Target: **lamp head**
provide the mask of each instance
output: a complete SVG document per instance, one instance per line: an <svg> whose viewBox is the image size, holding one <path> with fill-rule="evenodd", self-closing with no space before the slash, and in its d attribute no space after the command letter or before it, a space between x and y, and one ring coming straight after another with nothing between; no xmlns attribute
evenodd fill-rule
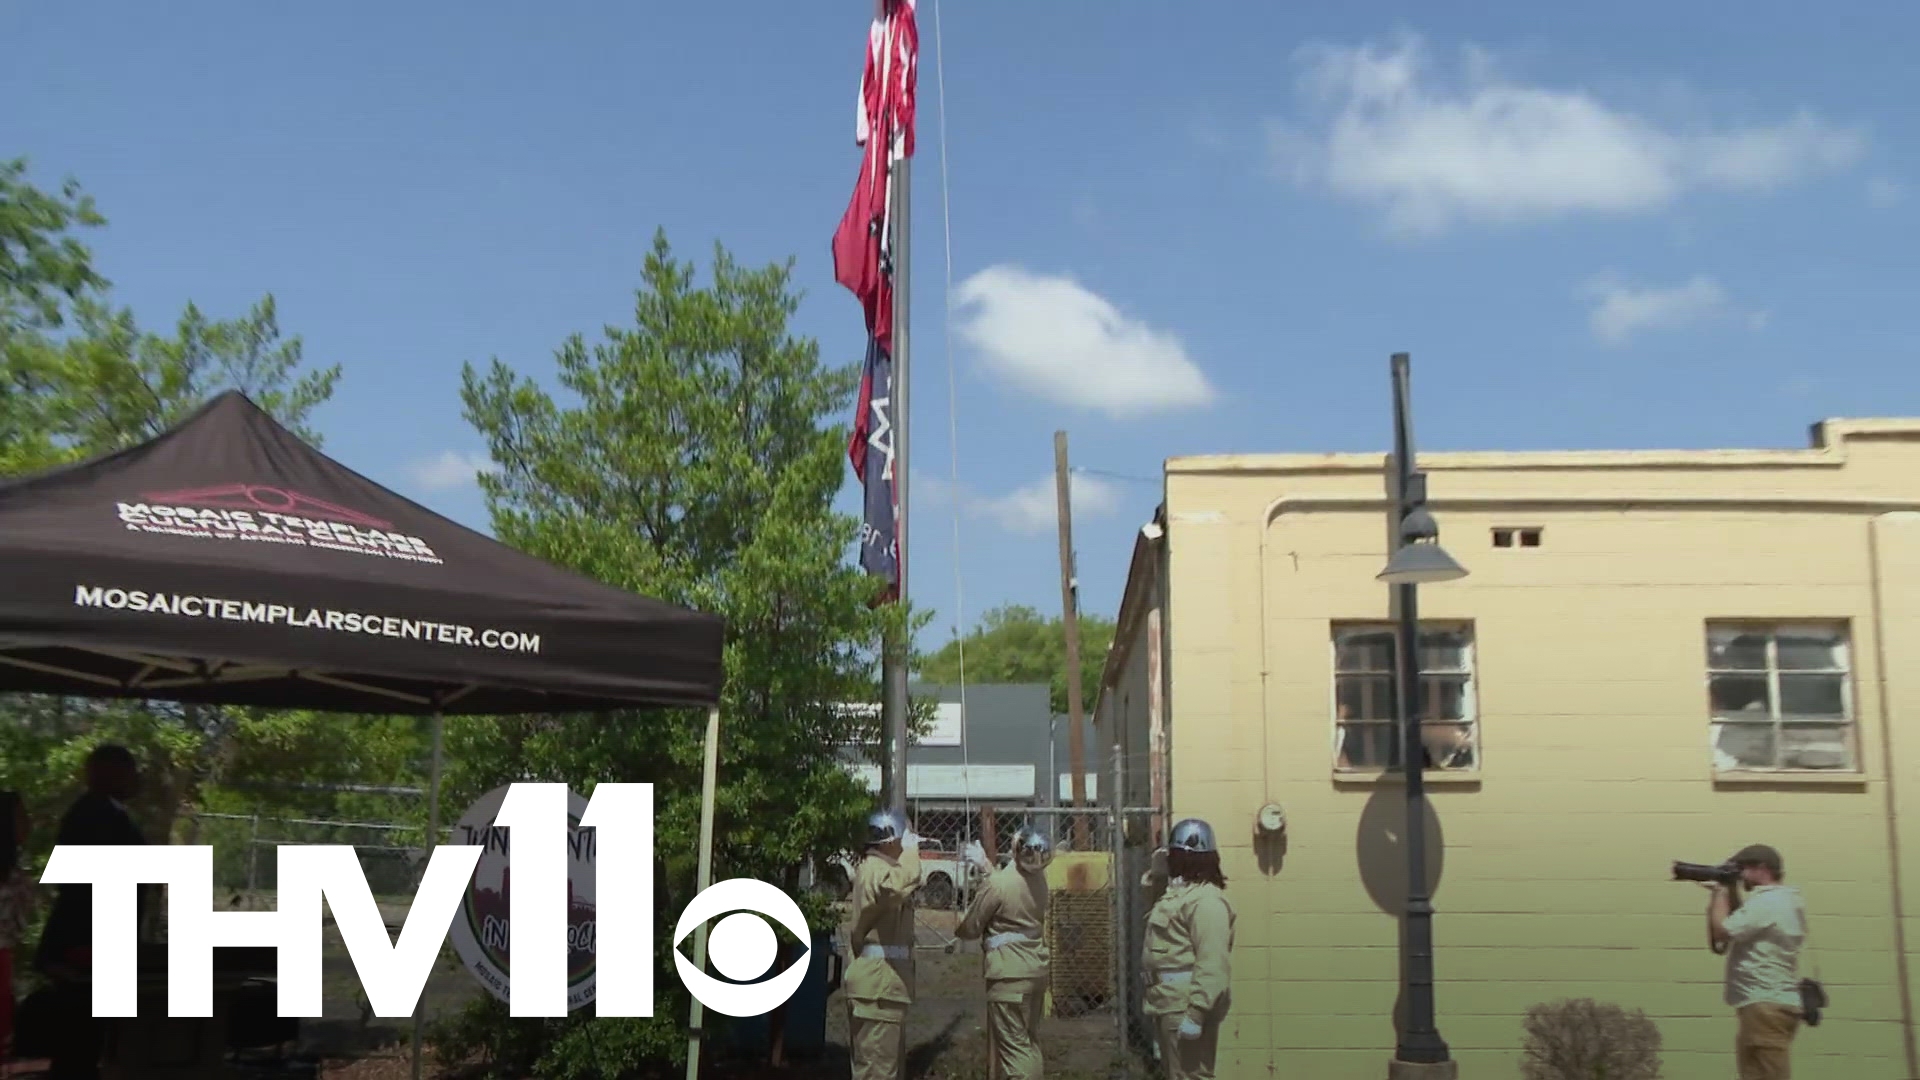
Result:
<svg viewBox="0 0 1920 1080"><path fill-rule="evenodd" d="M1453 581L1467 576L1468 572L1440 547L1436 539L1404 543L1394 552L1387 565L1377 576L1377 580L1390 585L1417 585Z"/></svg>

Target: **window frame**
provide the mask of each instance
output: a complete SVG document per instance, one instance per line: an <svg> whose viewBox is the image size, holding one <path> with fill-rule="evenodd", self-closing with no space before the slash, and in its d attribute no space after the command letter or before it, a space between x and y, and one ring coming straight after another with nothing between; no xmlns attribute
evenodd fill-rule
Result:
<svg viewBox="0 0 1920 1080"><path fill-rule="evenodd" d="M1333 620L1329 622L1329 702L1331 763L1336 776L1347 779L1400 774L1403 770L1396 765L1358 766L1340 764L1344 737L1348 727L1394 729L1398 719L1372 720L1342 720L1339 714L1341 678L1392 677L1398 694L1398 623L1392 620L1366 619ZM1463 637L1460 668L1421 669L1418 678L1462 676L1460 719L1421 720L1422 727L1467 727L1472 764L1455 768L1432 767L1423 771L1430 776L1478 777L1483 765L1482 727L1480 711L1477 627L1473 619L1420 619L1418 626L1420 637L1435 632L1455 632ZM1395 671L1343 670L1340 661L1341 646L1348 637L1385 632L1393 635Z"/></svg>
<svg viewBox="0 0 1920 1080"><path fill-rule="evenodd" d="M1702 642L1705 663L1702 687L1706 698L1709 757L1715 776L1852 777L1862 775L1863 766L1856 687L1857 667L1852 619L1819 617L1741 618L1709 618L1703 621ZM1781 685L1782 674L1838 677L1841 705L1840 717L1791 717L1783 713ZM1784 731L1793 728L1823 728L1840 732L1846 764L1832 768L1782 765ZM1768 708L1764 718L1749 718L1716 709L1713 697L1715 676L1746 676L1765 675ZM1838 636L1839 667L1782 668L1779 658L1779 638L1795 631L1810 631ZM1718 742L1723 725L1738 727L1766 727L1773 733L1771 765L1736 764L1722 768ZM1715 666L1712 643L1716 632L1762 636L1765 641L1765 669Z"/></svg>

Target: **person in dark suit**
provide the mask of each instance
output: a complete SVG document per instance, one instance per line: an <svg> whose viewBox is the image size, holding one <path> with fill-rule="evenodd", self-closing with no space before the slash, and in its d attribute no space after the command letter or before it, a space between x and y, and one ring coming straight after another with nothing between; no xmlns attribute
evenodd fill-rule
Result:
<svg viewBox="0 0 1920 1080"><path fill-rule="evenodd" d="M59 1031L49 1033L53 1038L49 1064L51 1080L93 1080L98 1077L103 1035L99 1021L91 1016L92 922L91 885L62 884L49 915L35 959L36 968L61 988L65 1006ZM147 842L125 805L139 793L139 772L135 756L124 746L104 743L92 752L86 762L86 790L61 819L55 845L140 845ZM145 908L146 890L141 890L141 910Z"/></svg>

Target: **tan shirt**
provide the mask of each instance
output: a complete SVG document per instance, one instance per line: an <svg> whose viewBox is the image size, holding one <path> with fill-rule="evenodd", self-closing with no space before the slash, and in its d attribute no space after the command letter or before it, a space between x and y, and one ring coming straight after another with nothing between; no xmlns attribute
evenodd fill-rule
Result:
<svg viewBox="0 0 1920 1080"><path fill-rule="evenodd" d="M1780 1004L1797 1010L1803 1005L1798 991L1797 960L1806 935L1805 907L1798 890L1778 884L1755 887L1740 908L1728 916L1723 925L1731 940L1727 955L1725 1003L1735 1008L1758 1003Z"/></svg>
<svg viewBox="0 0 1920 1080"><path fill-rule="evenodd" d="M918 851L907 851L898 861L871 851L858 866L852 891L852 926L848 936L849 955L844 982L849 998L910 1004L914 991L913 950L915 942L915 895L921 882Z"/></svg>
<svg viewBox="0 0 1920 1080"><path fill-rule="evenodd" d="M1182 1014L1199 1023L1227 998L1230 986L1229 955L1233 945L1235 914L1223 890L1209 883L1189 883L1176 877L1167 883L1166 890L1149 912L1143 951L1144 971L1149 982L1142 1008L1150 1015Z"/></svg>
<svg viewBox="0 0 1920 1080"><path fill-rule="evenodd" d="M1011 863L987 875L955 933L962 940L983 940L986 951L985 976L989 982L1004 980L1030 980L1046 976L1050 954L1043 934L1048 905L1048 892L1044 874L1027 874Z"/></svg>

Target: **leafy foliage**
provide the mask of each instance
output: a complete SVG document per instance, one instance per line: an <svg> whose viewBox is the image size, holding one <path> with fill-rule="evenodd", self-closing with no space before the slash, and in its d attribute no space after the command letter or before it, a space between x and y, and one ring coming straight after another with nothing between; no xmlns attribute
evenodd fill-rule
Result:
<svg viewBox="0 0 1920 1080"><path fill-rule="evenodd" d="M94 270L90 252L74 233L79 228L99 227L106 222L76 182L68 180L57 195L46 193L26 181L28 163L23 159L0 162L0 334L15 330L56 327L62 324L64 306L107 284Z"/></svg>
<svg viewBox="0 0 1920 1080"><path fill-rule="evenodd" d="M1049 683L1051 707L1058 716L1068 713L1064 617L1047 618L1031 607L1002 606L986 613L973 631L924 657L918 670L922 678L939 684L960 682L962 640L964 644L965 678L970 683ZM1079 616L1082 704L1090 712L1096 701L1103 667L1116 630L1113 619L1084 613Z"/></svg>
<svg viewBox="0 0 1920 1080"><path fill-rule="evenodd" d="M819 927L828 920L822 902L799 891L801 869L853 843L871 799L842 765L838 748L874 734L841 704L878 700L871 644L904 611L871 608L877 584L847 561L857 522L831 509L847 473L845 421L857 382L853 370L822 366L816 343L791 337L786 324L798 305L788 266L742 267L716 246L708 285L658 235L644 265L631 327L609 327L598 343L573 335L554 354L566 402L496 359L484 373L469 365L462 386L467 418L485 438L498 469L481 478L497 536L518 548L631 591L721 614L727 623L714 857L715 880L739 876L785 884ZM612 1076L652 1053L681 1053L678 1022L685 1005L669 955L673 918L695 892L704 716L678 711L605 716L462 719L449 727L450 791L458 802L515 778L566 780L584 795L606 780L655 782L659 929L662 1001L655 1019L599 1023L589 1039L570 1023L544 1031L539 1052L546 1062L601 1060Z"/></svg>

